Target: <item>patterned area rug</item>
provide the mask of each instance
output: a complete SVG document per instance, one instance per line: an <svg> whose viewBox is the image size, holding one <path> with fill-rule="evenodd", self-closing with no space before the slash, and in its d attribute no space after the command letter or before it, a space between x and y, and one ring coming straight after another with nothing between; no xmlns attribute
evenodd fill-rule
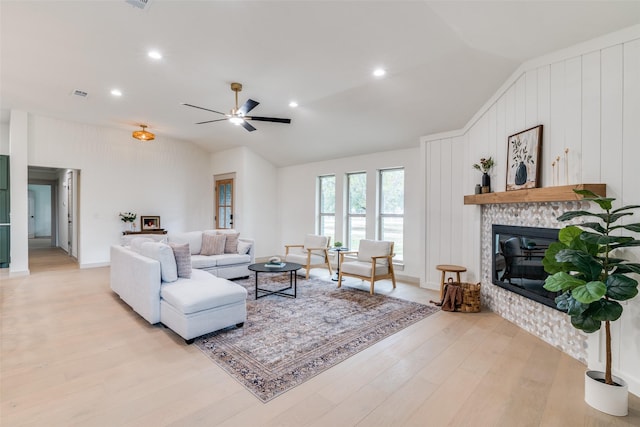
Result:
<svg viewBox="0 0 640 427"><path fill-rule="evenodd" d="M195 344L210 358L241 383L263 402L270 400L381 340L439 310L438 308L380 295L371 295L367 292L346 287L337 289L335 282L298 278L297 299L271 295L255 301L254 280L253 276L236 282L246 287L249 292L247 303L248 317L243 328L228 328L196 339ZM281 275L273 274L260 274L260 288L278 289L288 285L289 273Z"/></svg>

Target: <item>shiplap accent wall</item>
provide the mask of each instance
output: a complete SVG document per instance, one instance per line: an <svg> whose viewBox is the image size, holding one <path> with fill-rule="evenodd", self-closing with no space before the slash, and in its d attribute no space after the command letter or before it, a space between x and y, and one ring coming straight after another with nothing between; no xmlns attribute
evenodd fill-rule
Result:
<svg viewBox="0 0 640 427"><path fill-rule="evenodd" d="M425 269L423 287L439 288L439 275L434 266L443 263L461 264L468 268L467 281L481 281L481 206L463 206L463 195L473 193L475 184L480 182L480 173L470 167L482 157L493 156L497 163L492 173L492 191L505 191L507 136L539 124L543 124L541 187L553 186L552 163L556 156L563 157L565 148L569 148L569 169L565 172L561 167L559 184L572 183L607 183L607 196L616 197L619 204L640 204L640 25L523 64L462 130L421 138L425 175ZM613 323L615 370L629 382L632 393L640 394L640 326L637 321L640 316L640 297L624 304L625 311L620 321ZM588 362L590 367L600 369L603 361L602 338L593 333L589 341ZM639 262L638 250L626 255ZM482 286L494 286L484 281Z"/></svg>

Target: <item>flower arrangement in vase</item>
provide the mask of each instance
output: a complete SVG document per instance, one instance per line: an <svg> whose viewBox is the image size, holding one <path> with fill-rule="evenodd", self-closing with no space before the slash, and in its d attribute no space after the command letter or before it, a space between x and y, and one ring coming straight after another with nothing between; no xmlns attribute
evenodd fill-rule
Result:
<svg viewBox="0 0 640 427"><path fill-rule="evenodd" d="M482 178L482 193L487 193L491 192L491 187L489 171L495 166L495 163L491 156L488 158L481 158L479 163L473 164L473 168L478 170L483 173Z"/></svg>
<svg viewBox="0 0 640 427"><path fill-rule="evenodd" d="M134 222L137 218L137 214L130 212L126 212L122 213L122 211L119 215L119 216L121 220L125 225L128 229L128 231L134 231Z"/></svg>

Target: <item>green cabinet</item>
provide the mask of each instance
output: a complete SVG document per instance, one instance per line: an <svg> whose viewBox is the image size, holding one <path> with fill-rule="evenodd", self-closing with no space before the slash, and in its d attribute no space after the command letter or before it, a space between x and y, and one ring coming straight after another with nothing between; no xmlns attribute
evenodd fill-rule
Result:
<svg viewBox="0 0 640 427"><path fill-rule="evenodd" d="M0 155L0 268L5 268L9 266L10 258L10 227L9 223L10 203L10 188L9 161L9 157L5 155Z"/></svg>

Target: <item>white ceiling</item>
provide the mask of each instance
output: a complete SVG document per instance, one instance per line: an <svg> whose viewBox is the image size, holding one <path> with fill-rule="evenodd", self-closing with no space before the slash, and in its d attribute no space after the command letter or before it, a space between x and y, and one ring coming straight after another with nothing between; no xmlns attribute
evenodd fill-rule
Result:
<svg viewBox="0 0 640 427"><path fill-rule="evenodd" d="M0 108L4 122L12 108L61 119L130 130L144 122L156 136L192 141L212 152L245 145L280 166L416 146L420 136L461 128L523 61L629 26L640 23L640 1L441 1L178 1L152 0L145 10L136 9L122 0L100 1L0 1ZM292 124L251 122L258 130L250 133L227 122L195 125L220 116L180 105L183 101L226 113L235 103L229 84L236 81L244 84L239 103L251 98L262 103L252 111L253 115L292 118ZM150 60L145 53L154 47L165 55L161 61ZM389 73L383 78L372 77L372 70L381 65ZM111 97L110 90L116 86L125 93L121 98ZM71 95L75 88L89 93L87 99ZM300 104L296 110L287 106L294 98Z"/></svg>

